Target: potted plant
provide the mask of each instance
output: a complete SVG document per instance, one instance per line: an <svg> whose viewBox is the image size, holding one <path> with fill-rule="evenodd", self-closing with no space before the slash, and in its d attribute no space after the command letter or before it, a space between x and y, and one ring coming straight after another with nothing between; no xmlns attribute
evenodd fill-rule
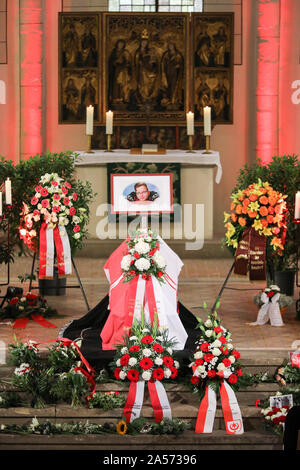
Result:
<svg viewBox="0 0 300 470"><path fill-rule="evenodd" d="M261 160L257 159L253 164L246 164L240 171L234 191L246 188L251 184L259 179L266 181L277 191L283 194L287 195L286 204L288 210L286 220L286 233L284 246L284 250L275 254L267 245L267 251L266 255L267 259L268 275L268 284L274 284L278 285L283 293L289 296L293 296L294 288L295 273L297 268L297 224L293 223L295 204L295 194L300 188L300 162L298 156L294 154L292 155L274 156L268 164L263 164Z"/></svg>

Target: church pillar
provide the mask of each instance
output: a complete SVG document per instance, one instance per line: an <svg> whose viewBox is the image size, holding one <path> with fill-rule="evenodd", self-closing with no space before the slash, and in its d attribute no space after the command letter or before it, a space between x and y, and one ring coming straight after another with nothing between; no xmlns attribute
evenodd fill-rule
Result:
<svg viewBox="0 0 300 470"><path fill-rule="evenodd" d="M21 103L20 116L21 138L21 159L25 159L32 155L43 152L43 133L44 135L42 106L43 102L43 67L45 58L43 52L43 16L44 0L20 0L20 99Z"/></svg>
<svg viewBox="0 0 300 470"><path fill-rule="evenodd" d="M256 156L261 159L263 163L269 162L273 156L278 154L278 138L279 106L279 61L280 31L280 0L257 0L257 73L256 96Z"/></svg>

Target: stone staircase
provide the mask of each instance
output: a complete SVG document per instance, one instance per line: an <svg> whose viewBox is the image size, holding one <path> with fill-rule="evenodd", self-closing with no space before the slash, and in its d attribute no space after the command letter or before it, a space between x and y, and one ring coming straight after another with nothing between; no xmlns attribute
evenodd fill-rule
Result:
<svg viewBox="0 0 300 470"><path fill-rule="evenodd" d="M196 434L194 430L199 406L199 399L196 394L192 394L183 386L179 384L165 384L172 411L172 416L189 421L193 427L179 436L169 435L120 435L114 434L92 435L56 435L52 436L32 435L18 435L0 434L0 449L7 450L106 450L134 450L153 451L164 450L168 451L199 450L282 450L282 438L274 433L266 430L262 421L259 408L255 407L255 400L263 400L276 393L280 389L277 383L261 383L256 386L238 392L237 397L242 413L245 433L241 435L226 435L222 409L218 405L212 434ZM88 409L84 407L73 409L70 405L56 404L41 409L25 408L0 408L0 424L29 424L34 416L40 421L49 420L54 423L81 421L100 424L106 422L117 423L122 416L122 409L115 409L107 411L100 409ZM287 351L280 350L248 351L241 351L243 361L244 371L250 373L267 372L272 375L287 356ZM118 391L127 396L128 386L116 383L97 384L96 391ZM145 399L141 415L153 422L153 411L145 387ZM0 369L0 380L6 380L10 378L13 369L3 365ZM0 382L0 390L8 389L8 386Z"/></svg>

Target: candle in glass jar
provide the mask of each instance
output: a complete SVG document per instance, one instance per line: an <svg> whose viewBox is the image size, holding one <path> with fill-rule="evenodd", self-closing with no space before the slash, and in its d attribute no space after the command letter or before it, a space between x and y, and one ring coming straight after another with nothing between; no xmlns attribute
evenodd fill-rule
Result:
<svg viewBox="0 0 300 470"><path fill-rule="evenodd" d="M94 107L91 105L89 105L86 109L86 135L93 135L93 125L94 111Z"/></svg>
<svg viewBox="0 0 300 470"><path fill-rule="evenodd" d="M300 192L299 190L296 194L295 199L295 211L294 218L296 219L300 219Z"/></svg>
<svg viewBox="0 0 300 470"><path fill-rule="evenodd" d="M106 134L113 134L113 113L112 111L108 111L107 113L106 111Z"/></svg>
<svg viewBox="0 0 300 470"><path fill-rule="evenodd" d="M203 110L204 114L204 135L206 136L210 136L211 134L211 109L209 106L205 106Z"/></svg>
<svg viewBox="0 0 300 470"><path fill-rule="evenodd" d="M194 113L190 112L189 111L186 115L187 123L187 135L194 135Z"/></svg>
<svg viewBox="0 0 300 470"><path fill-rule="evenodd" d="M11 182L9 178L7 178L7 180L5 182L5 191L6 203L7 205L11 205L12 204L11 187Z"/></svg>

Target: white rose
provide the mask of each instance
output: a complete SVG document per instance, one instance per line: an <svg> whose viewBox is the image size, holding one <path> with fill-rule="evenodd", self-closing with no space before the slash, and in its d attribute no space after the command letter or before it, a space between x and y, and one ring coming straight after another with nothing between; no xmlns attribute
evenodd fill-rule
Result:
<svg viewBox="0 0 300 470"><path fill-rule="evenodd" d="M130 366L132 366L136 365L137 361L137 359L135 358L130 358L128 362Z"/></svg>
<svg viewBox="0 0 300 470"><path fill-rule="evenodd" d="M198 366L196 370L199 374L203 374L205 372L205 368L202 364L201 366Z"/></svg>
<svg viewBox="0 0 300 470"><path fill-rule="evenodd" d="M81 236L82 235L78 232L74 234L73 237L75 239L79 239Z"/></svg>
<svg viewBox="0 0 300 470"><path fill-rule="evenodd" d="M124 380L127 376L126 372L122 371L120 371L119 376L121 380Z"/></svg>
<svg viewBox="0 0 300 470"><path fill-rule="evenodd" d="M195 359L201 359L203 356L203 352L201 351L199 351L195 353L194 356Z"/></svg>
<svg viewBox="0 0 300 470"><path fill-rule="evenodd" d="M211 328L212 327L212 323L210 319L209 319L204 323L206 327Z"/></svg>
<svg viewBox="0 0 300 470"><path fill-rule="evenodd" d="M135 250L140 254L145 254L149 252L150 251L150 247L148 243L146 243L142 240L139 240L137 244L135 246Z"/></svg>
<svg viewBox="0 0 300 470"><path fill-rule="evenodd" d="M173 352L172 348L168 347L167 349L166 347L166 350L171 356Z"/></svg>
<svg viewBox="0 0 300 470"><path fill-rule="evenodd" d="M213 332L212 330L207 330L206 329L205 334L207 337L211 337Z"/></svg>
<svg viewBox="0 0 300 470"><path fill-rule="evenodd" d="M116 364L119 368L121 364L120 361L120 360L119 358L116 362Z"/></svg>
<svg viewBox="0 0 300 470"><path fill-rule="evenodd" d="M134 341L138 339L136 336L132 336L128 339L130 339L130 341Z"/></svg>
<svg viewBox="0 0 300 470"><path fill-rule="evenodd" d="M123 347L121 350L121 354L123 355L127 353L128 351L127 347Z"/></svg>
<svg viewBox="0 0 300 470"><path fill-rule="evenodd" d="M149 260L144 258L140 258L135 261L135 265L138 270L141 271L146 271L150 268L150 264Z"/></svg>
<svg viewBox="0 0 300 470"><path fill-rule="evenodd" d="M146 348L142 350L143 355L146 357L150 357L152 355L152 351L150 349Z"/></svg>
<svg viewBox="0 0 300 470"><path fill-rule="evenodd" d="M164 377L166 378L170 378L171 374L171 370L169 369L165 369L164 372Z"/></svg>
<svg viewBox="0 0 300 470"><path fill-rule="evenodd" d="M218 348L213 348L212 350L212 354L215 356L219 356L221 354L221 350Z"/></svg>
<svg viewBox="0 0 300 470"><path fill-rule="evenodd" d="M218 348L222 346L222 343L217 339L212 343L212 347Z"/></svg>
<svg viewBox="0 0 300 470"><path fill-rule="evenodd" d="M174 365L176 369L177 367L177 370L180 366L180 365L178 361L174 361Z"/></svg>
<svg viewBox="0 0 300 470"><path fill-rule="evenodd" d="M144 371L142 374L142 379L146 381L149 381L151 379L152 375L152 373L148 371Z"/></svg>
<svg viewBox="0 0 300 470"><path fill-rule="evenodd" d="M166 265L165 259L163 257L160 253L159 251L156 251L153 256L153 260L156 264L159 267L157 268L163 269Z"/></svg>
<svg viewBox="0 0 300 470"><path fill-rule="evenodd" d="M224 371L226 368L224 364L222 363L220 363L217 367L218 371Z"/></svg>
<svg viewBox="0 0 300 470"><path fill-rule="evenodd" d="M231 357L230 355L228 359L231 361L232 365L235 361L235 357L231 355Z"/></svg>
<svg viewBox="0 0 300 470"><path fill-rule="evenodd" d="M162 365L163 363L163 362L162 358L158 357L154 360L154 361L156 365Z"/></svg>
<svg viewBox="0 0 300 470"><path fill-rule="evenodd" d="M126 271L128 271L130 267L130 263L132 259L131 255L125 255L122 259L121 264L121 268Z"/></svg>

